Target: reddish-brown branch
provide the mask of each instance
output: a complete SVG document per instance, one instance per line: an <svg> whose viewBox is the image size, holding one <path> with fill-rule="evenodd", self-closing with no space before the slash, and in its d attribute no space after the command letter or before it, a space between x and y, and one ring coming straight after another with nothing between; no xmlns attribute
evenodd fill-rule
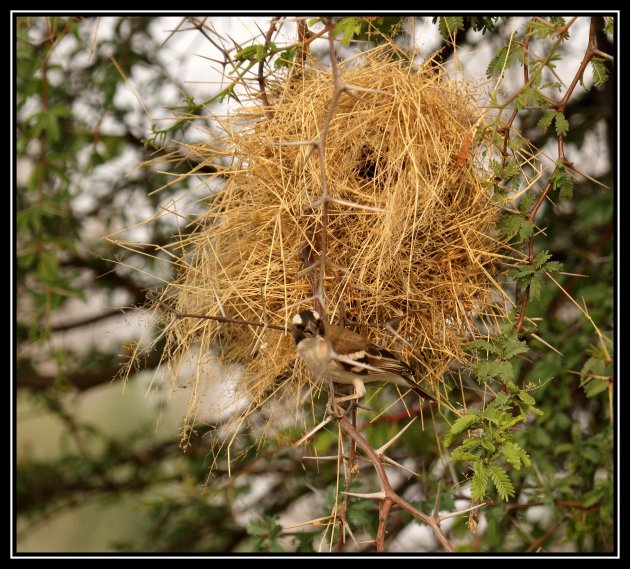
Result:
<svg viewBox="0 0 630 569"><path fill-rule="evenodd" d="M336 514L339 521L339 528L336 547L337 551L342 551L344 540L344 527L348 522L346 516L347 508L350 497L348 493L356 476L359 471L356 449L356 443L352 438L350 441L347 463L348 473L345 480L345 492L341 506ZM353 404L352 409L352 425L356 427L357 406Z"/></svg>
<svg viewBox="0 0 630 569"><path fill-rule="evenodd" d="M521 301L521 305L517 322L515 326L515 330L517 333L521 330L524 323L525 317L526 308L528 303L530 292L530 286L527 286L525 290Z"/></svg>
<svg viewBox="0 0 630 569"><path fill-rule="evenodd" d="M269 101L266 92L264 72L264 66L266 59L264 55L268 49L271 38L276 29L276 25L280 18L278 17L273 17L269 28L265 36L265 40L263 48L263 56L259 62L258 73L258 81L260 89L260 96L264 106L268 118L272 118L273 114L271 110Z"/></svg>
<svg viewBox="0 0 630 569"><path fill-rule="evenodd" d="M295 63L299 70L304 64L306 57L308 45L312 39L312 34L310 34L306 21L300 20L297 25L298 45L298 51L295 58Z"/></svg>
<svg viewBox="0 0 630 569"><path fill-rule="evenodd" d="M376 548L377 552L384 552L384 541L386 533L386 529L389 513L394 502L389 498L386 498L379 503L379 520L376 541Z"/></svg>
<svg viewBox="0 0 630 569"><path fill-rule="evenodd" d="M318 294L320 298L321 312L326 326L328 322L325 307L325 293L324 284L325 280L328 244L328 209L330 197L328 187L328 179L325 161L325 155L326 139L338 99L343 89L337 66L332 19L328 20L327 27L329 31L328 35L329 43L329 54L331 61L331 67L334 84L332 97L328 109L321 131L315 146L318 152L321 182L322 200L322 212L320 236L320 245Z"/></svg>
<svg viewBox="0 0 630 569"><path fill-rule="evenodd" d="M332 199L329 191L325 157L326 140L338 100L341 94L350 89L341 79L337 63L334 41L333 23L331 19L326 19L326 28L328 32L329 50L333 88L330 103L317 140L312 142L312 150L316 150L318 154L321 183L321 225L318 233L319 257L317 261L318 278L314 280L313 295L316 299L316 309L320 309L324 326L329 325L325 307L325 292L324 287L326 272L328 245L328 206ZM372 463L380 480L382 491L384 496L380 507L379 524L376 546L379 551L383 551L386 524L390 509L395 504L430 526L438 539L447 551L452 552L453 548L441 529L440 522L417 509L397 494L392 488L382 463L381 458L357 429L355 420L351 421L341 412L335 416L343 432L349 436L353 445L361 447ZM343 501L339 516L342 524L345 516L345 507L347 500ZM341 541L337 541L339 549ZM330 396L334 398L334 392Z"/></svg>
<svg viewBox="0 0 630 569"><path fill-rule="evenodd" d="M583 73L593 57L596 49L596 18L591 16L588 44L583 59L571 83L562 99L556 108L560 112L564 112L566 106Z"/></svg>
<svg viewBox="0 0 630 569"><path fill-rule="evenodd" d="M582 61L570 85L561 100L555 108L559 112L564 112L567 104L581 77L589 63L595 55L596 49L596 18L592 17L590 23L588 44ZM527 216L528 221L534 223L538 212L552 187L552 174L546 185L529 212ZM524 291L517 321L515 325L515 332L520 332L524 323L527 306L530 295L530 287L528 286ZM564 147L564 135L558 135L557 140L557 147L558 163L570 165L566 159ZM529 238L528 245L528 264L532 265L534 256L533 235Z"/></svg>
<svg viewBox="0 0 630 569"><path fill-rule="evenodd" d="M132 306L113 309L106 312L82 319L76 320L53 326L50 328L51 332L61 332L66 331L96 323L109 318L123 314L140 306L140 301Z"/></svg>
<svg viewBox="0 0 630 569"><path fill-rule="evenodd" d="M63 375L63 379L72 387L80 391L84 391L96 386L112 382L121 372L125 367L127 361L121 361L114 364L106 365L90 372L80 372ZM16 374L16 383L18 388L27 388L39 391L43 391L52 387L59 382L59 378L55 376L41 375L36 371L32 370L18 370ZM142 369L154 369L160 362L162 357L160 353L156 352L152 352L145 360L140 360L138 371Z"/></svg>
<svg viewBox="0 0 630 569"><path fill-rule="evenodd" d="M380 416L371 421L364 423L360 426L359 430L362 431L369 426L384 423L391 423L396 424L417 416L421 416L424 410L428 410L433 403L429 400L426 400L422 407L417 407L399 412Z"/></svg>
<svg viewBox="0 0 630 569"><path fill-rule="evenodd" d="M529 546L526 551L529 552L536 552L540 547L556 530L560 528L563 523L562 521L557 523L546 531L543 535L533 540Z"/></svg>
<svg viewBox="0 0 630 569"><path fill-rule="evenodd" d="M452 546L441 529L439 521L419 510L396 493L390 483L380 457L367 441L351 423L348 418L342 415L337 418L342 430L355 441L357 445L363 449L374 467L379 478L384 496L383 500L389 500L403 509L419 520L430 526L435 535L443 546L446 551L453 552Z"/></svg>

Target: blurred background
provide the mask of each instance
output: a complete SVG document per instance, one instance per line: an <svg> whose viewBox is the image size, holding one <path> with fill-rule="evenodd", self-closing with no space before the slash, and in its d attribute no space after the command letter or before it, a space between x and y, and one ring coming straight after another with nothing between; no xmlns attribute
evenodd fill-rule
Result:
<svg viewBox="0 0 630 569"><path fill-rule="evenodd" d="M121 380L121 366L137 346L146 344L158 334L143 307L147 290L169 279L170 271L159 248L189 229L179 217L201 211L201 198L214 190L195 179L175 179L198 164L180 143L201 141L214 126L208 112L225 113L237 102L229 96L216 96L226 88L218 45L233 48L257 43L271 18L39 17L14 16L15 50L15 281L15 508L18 552L92 552L137 551L172 552L312 551L321 547L321 527L286 528L329 513L335 478L335 463L316 467L283 440L268 440L258 453L248 452L229 474L223 464L211 475L208 438L222 423L215 406L222 393L203 393L198 430L187 448L180 448L180 431L188 400L187 390L172 390L168 376L158 368L159 348L150 353L126 383ZM615 76L610 60L603 58L601 65L588 67L564 111L570 125L565 154L586 176L576 177L571 200L556 198L541 211L537 243L564 264L561 286L589 312L580 311L557 286L546 284L539 298L529 303L528 316L543 316L539 332L558 352L539 346L520 363L518 381L542 381L535 395L544 415L518 434L535 466L514 480L518 496L508 505L496 503L484 512L476 536L457 521L449 528L460 551L612 551L614 539L612 368L599 346L604 342L612 353L613 311L613 179L616 150ZM491 18L485 27L467 17L455 31L456 51L432 18L385 18L384 27L400 23L398 41L416 44L421 59L442 48L440 59L482 84L496 50L525 29L528 18ZM439 506L448 509L468 503L466 489L455 485L436 450L416 452L435 445L434 431L406 433L397 452L422 477L418 480L395 479L401 493L419 505L433 504L436 477L446 480ZM573 26L556 69L557 80L569 85L584 54L591 18L580 17ZM390 528L390 551L434 550L431 534L400 513ZM540 129L541 108L525 106L513 125L538 147L553 157L557 141L554 128ZM372 535L378 519L375 504L356 501L349 514L358 529ZM603 54L616 54L611 22L597 15L597 43ZM501 92L509 94L523 74L519 67L507 70ZM370 428L375 440L389 436L397 425L384 423ZM276 43L294 41L295 24L286 22ZM318 453L329 454L334 436L320 439ZM313 41L312 51L323 58L324 45ZM196 120L173 127L183 113ZM170 211L149 224L142 222L166 210ZM538 56L550 45L541 39Z"/></svg>

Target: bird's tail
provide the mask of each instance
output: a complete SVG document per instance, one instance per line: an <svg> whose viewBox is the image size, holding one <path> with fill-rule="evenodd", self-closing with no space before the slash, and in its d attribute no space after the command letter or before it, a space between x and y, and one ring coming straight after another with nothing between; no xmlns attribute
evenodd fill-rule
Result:
<svg viewBox="0 0 630 569"><path fill-rule="evenodd" d="M432 395L422 388L420 387L416 384L412 385L410 385L411 389L423 398L429 400L433 402L437 402L437 399Z"/></svg>
<svg viewBox="0 0 630 569"><path fill-rule="evenodd" d="M437 402L436 398L421 387L416 383L415 378L411 373L406 373L402 375L405 381L405 385L410 388L419 395L423 398L429 400L433 402Z"/></svg>

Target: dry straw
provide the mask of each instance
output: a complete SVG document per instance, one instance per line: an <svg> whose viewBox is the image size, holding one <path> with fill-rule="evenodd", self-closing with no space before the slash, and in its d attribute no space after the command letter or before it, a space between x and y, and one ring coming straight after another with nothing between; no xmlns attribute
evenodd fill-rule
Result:
<svg viewBox="0 0 630 569"><path fill-rule="evenodd" d="M384 49L376 49L339 65L342 81L364 89L340 94L326 139L325 162L329 192L335 202L329 204L325 299L329 320L362 323L356 330L398 353L415 367L429 389L447 399L444 377L452 364L467 362L462 343L494 326L504 309L497 291L497 260L503 244L494 231L498 213L483 185L488 181L473 135L482 116L467 85L452 80L433 62L418 67ZM317 153L308 142L318 138L328 111L333 87L333 75L314 61L267 86L272 113L258 105L247 107L222 122L223 140L193 149L207 163L218 167L225 184L207 202L207 211L194 221L195 229L178 243L175 278L161 294L158 310L164 311L164 302L180 312L220 316L288 327L295 311L312 306L313 272L305 269L321 252L322 178ZM167 346L164 355L174 380L192 348L244 366L238 385L242 413L231 423L232 430L280 402L283 396L299 394L308 379L306 370L296 363L291 337L279 330L165 314ZM193 424L197 400L209 381L203 368L198 367L188 421Z"/></svg>

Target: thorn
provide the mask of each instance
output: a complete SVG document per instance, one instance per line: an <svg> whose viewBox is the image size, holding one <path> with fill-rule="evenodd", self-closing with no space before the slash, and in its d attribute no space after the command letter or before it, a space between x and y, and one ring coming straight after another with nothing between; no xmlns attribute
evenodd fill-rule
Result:
<svg viewBox="0 0 630 569"><path fill-rule="evenodd" d="M239 51L243 49L242 48L230 35L226 33L226 35L232 42L235 47L235 49Z"/></svg>
<svg viewBox="0 0 630 569"><path fill-rule="evenodd" d="M482 502L482 503L472 506L463 510L461 510L454 512L449 513L442 516L440 516L438 521L440 522L446 519L460 515L474 510L486 505L486 502Z"/></svg>
<svg viewBox="0 0 630 569"><path fill-rule="evenodd" d="M351 538L357 548L358 549L359 549L359 545L353 534L353 533L347 521L344 519L342 522L344 527L347 531Z"/></svg>
<svg viewBox="0 0 630 569"><path fill-rule="evenodd" d="M293 529L310 525L315 525L317 526L322 524L320 522L330 520L333 516L329 515L323 517L317 518L307 521L283 527L282 530L284 534L288 529Z"/></svg>
<svg viewBox="0 0 630 569"><path fill-rule="evenodd" d="M414 417L409 423L388 441L378 449L375 449L375 452L380 455L383 455L386 450L401 436L402 436L407 429L413 424L417 417Z"/></svg>
<svg viewBox="0 0 630 569"><path fill-rule="evenodd" d="M333 460L337 461L339 459L338 455L329 455L327 456L303 456L302 455L301 460Z"/></svg>
<svg viewBox="0 0 630 569"><path fill-rule="evenodd" d="M383 500L387 497L383 491L372 493L358 493L342 491L341 494L347 495L349 496L367 499L374 499Z"/></svg>
<svg viewBox="0 0 630 569"><path fill-rule="evenodd" d="M562 353L554 347L545 341L540 337L534 333L530 333L531 337L537 340L547 347L561 356L564 357Z"/></svg>
<svg viewBox="0 0 630 569"><path fill-rule="evenodd" d="M420 476L419 474L411 470L397 462L387 456L383 455L381 458L382 461L389 465L397 467L405 471L414 476L419 478Z"/></svg>
<svg viewBox="0 0 630 569"><path fill-rule="evenodd" d="M294 446L299 446L308 440L309 438L326 425L332 421L332 417L328 416L315 427L295 443L294 442Z"/></svg>
<svg viewBox="0 0 630 569"><path fill-rule="evenodd" d="M440 519L439 514L439 503L440 489L441 487L439 479L438 481L436 495L433 513L432 512L432 517L439 523Z"/></svg>

